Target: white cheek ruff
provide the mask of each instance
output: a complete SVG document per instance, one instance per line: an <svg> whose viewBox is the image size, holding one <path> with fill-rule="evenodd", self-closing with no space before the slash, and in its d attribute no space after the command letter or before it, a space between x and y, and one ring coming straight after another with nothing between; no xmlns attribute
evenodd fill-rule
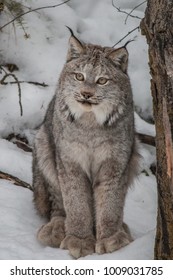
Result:
<svg viewBox="0 0 173 280"><path fill-rule="evenodd" d="M70 111L71 114L75 120L79 119L84 113L91 112L95 115L96 120L99 125L105 125L105 124L110 126L111 125L118 119L123 112L123 110L122 106L119 106L117 110L114 109L113 105L108 102L104 101L97 105L86 106L81 103L77 102L75 99L69 98L66 102Z"/></svg>
<svg viewBox="0 0 173 280"><path fill-rule="evenodd" d="M97 121L100 125L103 125L107 120L112 113L113 111L113 107L110 103L106 103L104 102L100 104L92 107L92 110L95 115L95 117Z"/></svg>
<svg viewBox="0 0 173 280"><path fill-rule="evenodd" d="M80 105L77 101L73 99L74 100L69 100L67 104L68 104L68 107L71 113L74 118L75 119L79 119L82 115L84 112L84 111Z"/></svg>

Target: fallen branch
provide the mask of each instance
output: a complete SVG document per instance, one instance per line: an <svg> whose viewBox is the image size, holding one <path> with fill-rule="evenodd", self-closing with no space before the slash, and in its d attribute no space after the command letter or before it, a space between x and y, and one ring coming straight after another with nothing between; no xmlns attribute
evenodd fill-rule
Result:
<svg viewBox="0 0 173 280"><path fill-rule="evenodd" d="M138 138L142 143L150 145L155 147L155 137L152 136L139 133L137 133L137 136Z"/></svg>
<svg viewBox="0 0 173 280"><path fill-rule="evenodd" d="M33 189L31 185L29 183L25 182L22 180L10 174L0 171L0 179L8 180L9 181L15 185L23 187L29 189L33 191Z"/></svg>
<svg viewBox="0 0 173 280"><path fill-rule="evenodd" d="M28 145L22 141L20 140L15 140L13 143L17 145L17 147L25 151L26 152L32 152L32 148Z"/></svg>
<svg viewBox="0 0 173 280"><path fill-rule="evenodd" d="M20 113L21 117L23 114L23 110L21 98L21 87L19 82L18 79L15 74L11 73L8 73L1 65L0 68L5 74L4 77L0 80L0 84L3 84L5 81L7 77L12 77L15 81L16 85L17 84L18 88L19 104L20 109Z"/></svg>
<svg viewBox="0 0 173 280"><path fill-rule="evenodd" d="M6 139L7 140L17 145L17 147L25 151L26 152L32 152L32 147L28 145L28 140L24 137L23 137L18 134L17 135L13 133L11 133L11 135L10 133Z"/></svg>

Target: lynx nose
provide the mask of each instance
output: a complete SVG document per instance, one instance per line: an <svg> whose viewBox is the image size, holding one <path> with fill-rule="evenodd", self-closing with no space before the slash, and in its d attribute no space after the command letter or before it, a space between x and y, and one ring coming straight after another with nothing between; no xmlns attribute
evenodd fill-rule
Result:
<svg viewBox="0 0 173 280"><path fill-rule="evenodd" d="M93 96L93 93L91 92L81 92L81 95L86 99L88 99Z"/></svg>

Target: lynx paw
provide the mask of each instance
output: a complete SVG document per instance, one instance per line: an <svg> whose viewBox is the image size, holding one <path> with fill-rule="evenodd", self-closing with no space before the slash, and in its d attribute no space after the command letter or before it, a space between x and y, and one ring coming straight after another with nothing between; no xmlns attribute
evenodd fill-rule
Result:
<svg viewBox="0 0 173 280"><path fill-rule="evenodd" d="M53 217L50 222L49 222L41 227L38 232L37 235L38 240L44 245L54 247L59 247L61 242L64 238L65 237L64 222L64 218L62 217Z"/></svg>
<svg viewBox="0 0 173 280"><path fill-rule="evenodd" d="M95 238L92 236L83 239L70 235L68 235L61 243L60 248L64 249L68 249L70 254L75 258L77 259L78 258L83 257L90 254L94 253L95 242Z"/></svg>
<svg viewBox="0 0 173 280"><path fill-rule="evenodd" d="M102 238L104 239L99 240L96 242L96 246L95 251L99 254L110 253L119 249L129 244L132 240L130 233L123 231L125 230L120 230L111 236L107 238Z"/></svg>

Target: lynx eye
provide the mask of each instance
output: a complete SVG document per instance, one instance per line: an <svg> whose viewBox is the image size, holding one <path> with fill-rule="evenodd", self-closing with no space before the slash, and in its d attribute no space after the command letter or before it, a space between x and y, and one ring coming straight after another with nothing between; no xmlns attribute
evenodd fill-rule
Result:
<svg viewBox="0 0 173 280"><path fill-rule="evenodd" d="M79 81L84 81L84 75L81 73L75 73L75 78Z"/></svg>
<svg viewBox="0 0 173 280"><path fill-rule="evenodd" d="M105 85L108 81L108 79L104 77L101 77L95 82L100 85Z"/></svg>

